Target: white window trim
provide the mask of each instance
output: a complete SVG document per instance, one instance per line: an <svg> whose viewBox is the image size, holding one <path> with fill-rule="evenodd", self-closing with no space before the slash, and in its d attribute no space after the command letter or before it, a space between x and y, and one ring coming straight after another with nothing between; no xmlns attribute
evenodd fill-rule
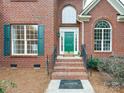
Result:
<svg viewBox="0 0 124 93"><path fill-rule="evenodd" d="M93 30L98 29L102 30L102 41L101 39L102 43L101 50L94 50L94 52L112 52L112 28L96 28ZM110 29L111 30L110 33L110 50L103 50L103 41L104 43L103 34L105 29Z"/></svg>
<svg viewBox="0 0 124 93"><path fill-rule="evenodd" d="M79 50L79 28L77 27L60 27L59 33L60 32L59 45L59 50L60 48L59 52L60 50L60 54L65 54L64 49L64 33L67 32L74 32L74 50L74 54L78 54ZM75 33L77 33L77 51L75 51L75 36L76 34ZM61 51L61 45L62 41L61 43L61 37L63 37L63 51Z"/></svg>
<svg viewBox="0 0 124 93"><path fill-rule="evenodd" d="M31 54L27 53L27 46L26 33L26 25L24 25L24 39L23 38L22 40L24 40L24 45L25 49L24 48L24 53L20 54L16 53L14 53L14 47L13 42L14 44L13 39L13 33L14 29L13 31L13 25L11 25L11 44L12 48L11 46L12 54L14 56L37 56L38 55L38 51L37 54L32 54L34 53ZM37 39L33 39L34 40L39 40ZM28 39L28 40L32 40L32 39ZM38 25L37 28L38 30ZM20 40L21 40L21 39L18 39ZM17 40L17 39L16 38L16 40Z"/></svg>

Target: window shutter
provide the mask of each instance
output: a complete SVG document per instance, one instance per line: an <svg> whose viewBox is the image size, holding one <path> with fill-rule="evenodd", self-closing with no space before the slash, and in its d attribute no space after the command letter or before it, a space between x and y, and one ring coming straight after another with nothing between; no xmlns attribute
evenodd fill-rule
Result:
<svg viewBox="0 0 124 93"><path fill-rule="evenodd" d="M44 56L44 29L45 31L44 27L45 29L44 25L39 25L38 28L38 56Z"/></svg>
<svg viewBox="0 0 124 93"><path fill-rule="evenodd" d="M4 24L4 56L9 56L11 51L11 33L10 24Z"/></svg>

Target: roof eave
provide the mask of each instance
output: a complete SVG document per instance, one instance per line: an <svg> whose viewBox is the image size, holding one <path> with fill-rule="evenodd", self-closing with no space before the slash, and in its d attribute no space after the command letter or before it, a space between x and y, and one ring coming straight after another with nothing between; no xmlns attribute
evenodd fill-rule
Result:
<svg viewBox="0 0 124 93"><path fill-rule="evenodd" d="M101 0L93 0L83 11L80 15L87 15L100 1Z"/></svg>
<svg viewBox="0 0 124 93"><path fill-rule="evenodd" d="M120 1L118 0L107 0L113 7L120 15L124 15L124 7Z"/></svg>

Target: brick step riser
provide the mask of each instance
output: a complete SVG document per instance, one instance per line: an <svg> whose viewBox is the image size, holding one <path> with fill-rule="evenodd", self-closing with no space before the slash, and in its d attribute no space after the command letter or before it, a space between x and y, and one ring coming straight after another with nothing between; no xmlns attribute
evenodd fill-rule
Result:
<svg viewBox="0 0 124 93"><path fill-rule="evenodd" d="M80 60L56 60L56 62L81 62L82 63L84 61Z"/></svg>
<svg viewBox="0 0 124 93"><path fill-rule="evenodd" d="M87 80L87 77L85 76L52 76L52 79L57 79L70 80L79 80L77 79L82 80Z"/></svg>
<svg viewBox="0 0 124 93"><path fill-rule="evenodd" d="M84 69L55 69L54 72L64 72L62 73L67 72L86 72L86 70Z"/></svg>
<svg viewBox="0 0 124 93"><path fill-rule="evenodd" d="M55 64L55 68L57 66L65 66L78 67L85 67L81 64Z"/></svg>
<svg viewBox="0 0 124 93"><path fill-rule="evenodd" d="M83 63L83 61L56 61L56 63Z"/></svg>
<svg viewBox="0 0 124 93"><path fill-rule="evenodd" d="M57 61L78 61L76 62L81 61L82 61L82 59L57 59Z"/></svg>

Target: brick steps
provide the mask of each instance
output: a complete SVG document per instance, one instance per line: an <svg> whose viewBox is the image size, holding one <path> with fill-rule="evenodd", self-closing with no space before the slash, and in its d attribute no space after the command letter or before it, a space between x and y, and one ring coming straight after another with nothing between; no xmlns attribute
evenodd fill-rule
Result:
<svg viewBox="0 0 124 93"><path fill-rule="evenodd" d="M82 64L57 64L54 66L67 66L68 67L73 66L78 67L82 67Z"/></svg>
<svg viewBox="0 0 124 93"><path fill-rule="evenodd" d="M56 64L82 64L82 62L78 61L80 62L75 61L77 62L74 62L70 61L72 62L68 61L66 62L56 62Z"/></svg>
<svg viewBox="0 0 124 93"><path fill-rule="evenodd" d="M64 60L58 60L55 62L70 62L68 63L73 62L81 62L82 60L83 59L79 60L75 59L77 60L67 59L69 60L65 59L62 59Z"/></svg>
<svg viewBox="0 0 124 93"><path fill-rule="evenodd" d="M74 56L74 58L72 57L68 58L70 57L64 57L66 58L62 57L61 59L61 56L59 60L58 58L54 67L54 70L52 74L52 79L68 79L66 80L71 79L73 80L78 79L82 80L87 79L87 74L85 69L82 63L82 59L79 57L75 58Z"/></svg>
<svg viewBox="0 0 124 93"><path fill-rule="evenodd" d="M87 76L80 76L82 75L76 76L70 76L72 75L68 76L67 75L65 76L52 76L52 79L56 80L54 79L62 80L66 80L64 79L69 80L87 80Z"/></svg>
<svg viewBox="0 0 124 93"><path fill-rule="evenodd" d="M72 67L74 66L56 66L54 67L55 71L57 69L73 69L78 70L76 69L82 70L85 68L81 66L76 67L78 66Z"/></svg>
<svg viewBox="0 0 124 93"><path fill-rule="evenodd" d="M63 72L65 73L61 72L55 72L51 75L87 75L86 72Z"/></svg>
<svg viewBox="0 0 124 93"><path fill-rule="evenodd" d="M84 69L57 69L53 71L56 72L82 72L82 71L86 72L86 70Z"/></svg>
<svg viewBox="0 0 124 93"><path fill-rule="evenodd" d="M82 59L57 59L56 63L57 62L70 62L68 63L73 62L82 62Z"/></svg>
<svg viewBox="0 0 124 93"><path fill-rule="evenodd" d="M76 79L82 79L80 80L84 79L83 80L86 79L87 79L87 75L86 72L54 72L52 75L52 79L73 79L71 80Z"/></svg>

